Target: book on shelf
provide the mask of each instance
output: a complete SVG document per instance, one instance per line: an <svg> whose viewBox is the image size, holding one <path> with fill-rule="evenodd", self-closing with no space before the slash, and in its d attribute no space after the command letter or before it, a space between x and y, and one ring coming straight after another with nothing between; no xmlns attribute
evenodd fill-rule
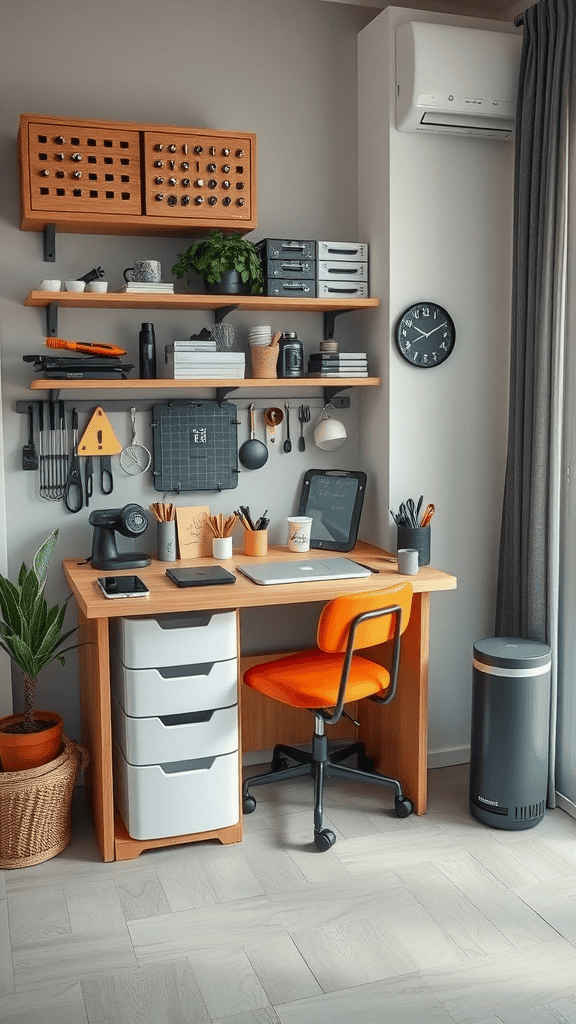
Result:
<svg viewBox="0 0 576 1024"><path fill-rule="evenodd" d="M244 369L234 368L225 369L218 367L210 371L206 370L195 370L191 369L185 370L176 370L169 375L169 379L187 380L204 379L244 379L245 376Z"/></svg>
<svg viewBox="0 0 576 1024"><path fill-rule="evenodd" d="M174 293L174 284L166 282L129 282L117 290L118 293Z"/></svg>
<svg viewBox="0 0 576 1024"><path fill-rule="evenodd" d="M367 371L329 371L331 370L323 371L318 371L308 370L306 374L307 378L314 378L318 377L339 379L337 378L368 377L369 375Z"/></svg>
<svg viewBox="0 0 576 1024"><path fill-rule="evenodd" d="M312 360L337 359L341 360L344 359L360 359L367 360L367 352L341 352L337 351L333 352L322 352L311 353L309 357Z"/></svg>
<svg viewBox="0 0 576 1024"><path fill-rule="evenodd" d="M166 353L169 358L175 361L194 363L201 363L210 362L215 364L222 363L244 363L246 358L244 353L199 351L184 351L170 352Z"/></svg>
<svg viewBox="0 0 576 1024"><path fill-rule="evenodd" d="M211 339L209 340L191 339L189 340L176 340L165 346L166 352L175 352L202 351L217 352L217 345L215 340Z"/></svg>
<svg viewBox="0 0 576 1024"><path fill-rule="evenodd" d="M356 368L365 368L367 365L367 360L358 359L350 360L315 360L309 359L308 364L310 368L321 369L330 367L339 368L353 367Z"/></svg>

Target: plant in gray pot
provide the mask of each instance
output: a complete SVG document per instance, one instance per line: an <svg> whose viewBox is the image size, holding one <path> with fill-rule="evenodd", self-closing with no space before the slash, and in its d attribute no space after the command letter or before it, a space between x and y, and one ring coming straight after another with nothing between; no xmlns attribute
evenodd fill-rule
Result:
<svg viewBox="0 0 576 1024"><path fill-rule="evenodd" d="M47 763L58 755L61 746L62 720L58 713L34 710L39 673L55 660L64 665L63 654L79 644L63 648L63 644L77 629L64 630L63 624L68 599L60 606L49 608L44 593L48 569L57 542L58 532L56 528L34 555L30 569L22 562L16 585L0 574L0 645L10 656L22 674L24 687L24 712L0 718L0 758L4 771L20 770Z"/></svg>
<svg viewBox="0 0 576 1024"><path fill-rule="evenodd" d="M191 244L186 251L178 255L178 262L172 267L172 273L179 278L187 277L190 285L190 274L195 273L203 275L206 291L212 294L261 294L264 283L262 264L254 243L235 234L227 235L217 229L211 229L206 239Z"/></svg>

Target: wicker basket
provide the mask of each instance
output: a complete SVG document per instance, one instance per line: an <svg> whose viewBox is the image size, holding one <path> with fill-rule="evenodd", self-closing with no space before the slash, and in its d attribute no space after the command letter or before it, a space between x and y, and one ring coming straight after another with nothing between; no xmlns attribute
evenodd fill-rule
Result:
<svg viewBox="0 0 576 1024"><path fill-rule="evenodd" d="M56 856L66 847L70 839L71 806L77 771L89 763L89 754L84 748L63 736L63 749L59 756L47 764L35 768L13 772L0 772L0 868L9 869L35 865Z"/></svg>

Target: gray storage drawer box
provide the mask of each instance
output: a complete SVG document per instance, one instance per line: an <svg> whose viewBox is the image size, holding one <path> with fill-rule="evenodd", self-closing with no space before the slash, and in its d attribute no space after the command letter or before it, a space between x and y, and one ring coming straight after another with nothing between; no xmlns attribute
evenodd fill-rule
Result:
<svg viewBox="0 0 576 1024"><path fill-rule="evenodd" d="M323 260L318 262L318 280L347 280L368 281L368 262L355 262L332 260Z"/></svg>
<svg viewBox="0 0 576 1024"><path fill-rule="evenodd" d="M317 260L368 261L369 246L365 243L354 242L322 241L317 241Z"/></svg>
<svg viewBox="0 0 576 1024"><path fill-rule="evenodd" d="M285 258L299 258L311 260L316 260L316 240L310 240L280 239L271 238L266 238L256 243L261 260Z"/></svg>
<svg viewBox="0 0 576 1024"><path fill-rule="evenodd" d="M196 664L230 659L237 656L236 615L234 611L207 611L113 619L110 624L110 647L127 668L146 668Z"/></svg>
<svg viewBox="0 0 576 1024"><path fill-rule="evenodd" d="M134 669L125 667L113 650L111 656L111 683L113 692L119 704L128 715L135 717L176 714L191 710L202 711L235 704L237 700L237 659L187 665Z"/></svg>
<svg viewBox="0 0 576 1024"><path fill-rule="evenodd" d="M112 716L115 737L128 763L135 765L145 765L225 754L238 749L238 715L237 706L203 711L192 711L181 714L154 717L136 718L127 715L113 697L112 702Z"/></svg>

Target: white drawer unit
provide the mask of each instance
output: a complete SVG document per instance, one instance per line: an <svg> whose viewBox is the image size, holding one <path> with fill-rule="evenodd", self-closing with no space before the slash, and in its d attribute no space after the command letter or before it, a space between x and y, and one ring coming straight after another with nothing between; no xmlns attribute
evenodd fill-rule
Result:
<svg viewBox="0 0 576 1024"><path fill-rule="evenodd" d="M179 714L137 718L126 715L116 700L112 698L112 715L115 738L128 763L135 765L146 765L226 754L238 750L238 712L237 705L201 711L191 711Z"/></svg>
<svg viewBox="0 0 576 1024"><path fill-rule="evenodd" d="M317 241L317 261L326 260L361 261L368 262L369 247L367 243L332 241Z"/></svg>
<svg viewBox="0 0 576 1024"><path fill-rule="evenodd" d="M317 297L321 298L325 297L336 298L340 297L348 299L363 298L369 298L368 282L355 281L318 280L317 284Z"/></svg>
<svg viewBox="0 0 576 1024"><path fill-rule="evenodd" d="M318 280L336 280L340 281L345 280L364 281L368 280L368 262L352 262L341 260L323 260L318 262Z"/></svg>
<svg viewBox="0 0 576 1024"><path fill-rule="evenodd" d="M237 654L236 615L235 611L207 611L203 612L187 612L153 616L125 617L112 620L110 624L110 646L125 667L135 669L184 665L203 664L235 658Z"/></svg>
<svg viewBox="0 0 576 1024"><path fill-rule="evenodd" d="M238 671L237 658L209 663L189 664L156 668L131 669L122 664L115 652L111 651L110 665L112 690L119 704L128 715L136 717L177 714L192 710L201 711L228 706L237 703Z"/></svg>
<svg viewBox="0 0 576 1024"><path fill-rule="evenodd" d="M139 840L155 839L206 832L237 824L240 816L239 797L239 759L237 750L220 756L173 760L153 765L137 766L127 761L118 744L114 742L114 761L115 789L117 805L130 836Z"/></svg>

